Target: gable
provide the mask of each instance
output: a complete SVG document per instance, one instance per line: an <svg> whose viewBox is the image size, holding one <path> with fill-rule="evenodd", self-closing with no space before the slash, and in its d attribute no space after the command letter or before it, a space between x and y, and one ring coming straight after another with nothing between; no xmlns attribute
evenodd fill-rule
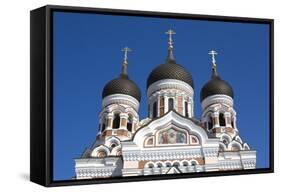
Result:
<svg viewBox="0 0 281 192"><path fill-rule="evenodd" d="M181 116L173 111L169 112L162 117L151 122L136 132L133 138L133 142L140 147L151 147L172 146L200 145L204 145L209 139L205 130L200 126L196 124L191 120L182 116Z"/></svg>

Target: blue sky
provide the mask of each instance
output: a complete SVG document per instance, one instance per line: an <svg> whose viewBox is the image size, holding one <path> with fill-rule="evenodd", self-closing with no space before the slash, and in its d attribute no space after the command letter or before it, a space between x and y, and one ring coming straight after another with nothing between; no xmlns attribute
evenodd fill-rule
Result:
<svg viewBox="0 0 281 192"><path fill-rule="evenodd" d="M135 81L142 91L142 97L139 114L142 119L147 115L146 89L146 80L152 69L165 61L167 50L167 36L164 32L171 28L177 33L174 37L174 54L177 62L186 68L193 76L195 91L195 117L200 117L201 110L200 101L200 91L203 85L211 78L211 61L207 51L214 49L218 52L217 61L217 69L220 76L232 85L234 92L234 106L237 113L237 124L242 140L246 141L252 149L257 150L257 168L269 168L269 25L262 24L237 23L217 21L189 20L157 18L101 15L86 13L55 12L53 32L54 42L53 52L54 60L54 128L54 180L69 180L75 175L74 168L74 158L78 158L86 148L93 144L98 128L98 115L101 110L101 95L104 85L110 80L118 76L121 70L123 56L122 47L129 46L133 51L129 53L129 64L128 69L130 78Z"/></svg>

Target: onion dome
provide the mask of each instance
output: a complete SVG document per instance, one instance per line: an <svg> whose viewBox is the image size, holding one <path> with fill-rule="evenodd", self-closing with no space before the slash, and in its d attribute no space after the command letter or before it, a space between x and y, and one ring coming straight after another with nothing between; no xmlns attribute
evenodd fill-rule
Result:
<svg viewBox="0 0 281 192"><path fill-rule="evenodd" d="M149 76L147 80L147 88L152 84L160 80L167 79L174 79L182 81L188 84L193 88L193 80L191 74L182 66L176 63L175 59L173 55L173 49L172 34L176 33L171 30L170 30L165 34L169 34L169 42L168 55L165 63L158 66L154 69L152 71Z"/></svg>
<svg viewBox="0 0 281 192"><path fill-rule="evenodd" d="M107 96L115 94L123 94L132 96L140 102L141 98L141 93L139 88L133 81L129 79L127 69L128 63L128 59L127 55L128 51L132 51L128 48L126 47L121 51L124 51L125 52L124 61L122 65L122 71L119 77L116 78L108 82L105 86L102 93L102 98L104 98Z"/></svg>
<svg viewBox="0 0 281 192"><path fill-rule="evenodd" d="M229 96L232 98L234 97L233 90L229 83L228 83L220 78L217 72L216 67L214 56L214 55L218 54L213 50L208 53L212 55L213 62L212 71L212 76L210 80L205 84L201 90L200 96L201 102L206 98L213 95L220 94Z"/></svg>

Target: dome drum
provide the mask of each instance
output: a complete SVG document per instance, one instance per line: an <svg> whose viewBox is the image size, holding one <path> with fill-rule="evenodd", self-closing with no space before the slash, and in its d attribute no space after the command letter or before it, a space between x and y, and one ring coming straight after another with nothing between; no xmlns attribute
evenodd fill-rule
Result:
<svg viewBox="0 0 281 192"><path fill-rule="evenodd" d="M102 107L104 108L112 104L120 104L127 105L131 106L134 110L138 111L140 103L139 102L137 99L129 95L123 94L111 94L113 95L109 95L104 98L103 97L102 103Z"/></svg>
<svg viewBox="0 0 281 192"><path fill-rule="evenodd" d="M150 97L154 94L159 91L164 91L168 89L175 89L181 91L183 91L186 96L193 98L194 92L193 88L190 85L185 82L179 80L173 79L162 79L164 80L160 80L150 85L147 91L147 95L148 99Z"/></svg>

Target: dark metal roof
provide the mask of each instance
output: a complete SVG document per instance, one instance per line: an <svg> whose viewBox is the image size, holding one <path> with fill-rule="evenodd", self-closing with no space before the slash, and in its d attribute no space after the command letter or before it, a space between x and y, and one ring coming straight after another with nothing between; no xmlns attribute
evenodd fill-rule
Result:
<svg viewBox="0 0 281 192"><path fill-rule="evenodd" d="M187 83L192 87L193 87L193 80L191 74L182 66L176 63L175 58L174 60L173 54L171 50L169 50L168 55L168 57L165 63L158 66L151 72L147 80L147 88L152 84L157 81L165 79L174 79L183 81Z"/></svg>
<svg viewBox="0 0 281 192"><path fill-rule="evenodd" d="M104 98L109 95L116 94L122 94L129 95L135 98L139 101L141 100L141 93L139 88L138 87L133 81L129 79L127 75L121 74L119 77L112 80L107 83L104 88L102 94L102 98Z"/></svg>
<svg viewBox="0 0 281 192"><path fill-rule="evenodd" d="M233 98L234 96L232 87L225 81L220 78L216 72L217 71L213 71L213 74L211 79L205 84L201 90L200 96L201 102L206 98L209 96L215 95L216 94L221 94L229 96Z"/></svg>

